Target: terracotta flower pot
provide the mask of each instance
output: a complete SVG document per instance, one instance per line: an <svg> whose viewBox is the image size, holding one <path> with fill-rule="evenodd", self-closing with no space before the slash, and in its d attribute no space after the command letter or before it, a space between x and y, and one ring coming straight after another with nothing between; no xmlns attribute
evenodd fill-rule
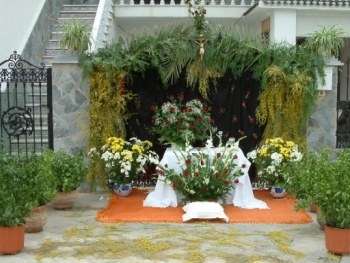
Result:
<svg viewBox="0 0 350 263"><path fill-rule="evenodd" d="M45 206L40 206L38 207L34 207L29 217L26 218L24 226L25 228L25 232L28 233L35 233L40 232L44 229L43 228L47 221L47 207Z"/></svg>
<svg viewBox="0 0 350 263"><path fill-rule="evenodd" d="M55 209L60 210L68 209L72 208L78 197L79 192L78 189L74 190L75 191L64 193L66 192L57 192L53 200L52 201L52 205Z"/></svg>
<svg viewBox="0 0 350 263"><path fill-rule="evenodd" d="M310 212L317 213L317 205L315 204L310 204L309 209Z"/></svg>
<svg viewBox="0 0 350 263"><path fill-rule="evenodd" d="M325 237L326 247L329 252L335 254L339 255L343 255L350 254L350 229L342 229L334 228L327 226L325 226Z"/></svg>
<svg viewBox="0 0 350 263"><path fill-rule="evenodd" d="M0 227L0 254L15 254L19 252L23 249L24 245L24 238L25 230L23 225L15 227Z"/></svg>

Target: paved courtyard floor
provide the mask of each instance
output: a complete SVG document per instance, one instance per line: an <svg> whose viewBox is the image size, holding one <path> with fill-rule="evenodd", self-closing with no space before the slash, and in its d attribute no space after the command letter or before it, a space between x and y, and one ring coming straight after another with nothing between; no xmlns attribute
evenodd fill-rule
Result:
<svg viewBox="0 0 350 263"><path fill-rule="evenodd" d="M60 263L91 262L112 263L116 262L127 263L146 263L161 262L219 263L230 262L234 263L273 262L311 262L335 262L350 263L350 257L337 257L327 253L324 242L324 233L319 227L313 214L314 222L302 225L260 224L191 223L177 224L124 223L110 224L104 224L95 221L96 212L107 204L109 193L80 193L78 201L72 210L58 211L49 206L48 211L48 221L43 231L39 233L29 233L25 235L25 248L19 254L8 256L0 256L0 263L26 263L37 262L48 263L55 262Z"/></svg>

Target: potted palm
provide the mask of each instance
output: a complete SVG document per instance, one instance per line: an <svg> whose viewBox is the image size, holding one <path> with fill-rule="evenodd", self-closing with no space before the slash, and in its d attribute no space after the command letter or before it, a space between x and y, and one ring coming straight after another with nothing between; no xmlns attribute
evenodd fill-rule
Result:
<svg viewBox="0 0 350 263"><path fill-rule="evenodd" d="M24 226L25 219L30 213L36 202L32 188L35 183L31 177L27 175L28 167L21 157L14 156L1 152L0 155L0 178L1 182L0 187L0 238L0 254L14 254L20 252L24 246L24 235L25 231Z"/></svg>
<svg viewBox="0 0 350 263"><path fill-rule="evenodd" d="M74 55L78 55L88 50L91 44L90 37L90 28L88 24L78 19L74 19L63 25L63 33L60 39L59 44L61 49L67 49L70 53Z"/></svg>
<svg viewBox="0 0 350 263"><path fill-rule="evenodd" d="M316 74L318 85L318 90L332 90L332 79L333 71L332 66L338 66L343 64L338 60L340 51L344 44L345 31L339 25L334 25L329 27L321 27L321 29L310 34L309 35L305 42L304 47L312 53L316 54L323 57L325 61L324 72L317 72ZM322 75L323 79L320 77Z"/></svg>
<svg viewBox="0 0 350 263"><path fill-rule="evenodd" d="M344 46L344 42L345 32L340 26L334 25L329 27L321 27L321 29L310 34L309 35L305 42L305 48L311 52L323 56L326 60L333 56L338 57L340 53L340 49Z"/></svg>
<svg viewBox="0 0 350 263"><path fill-rule="evenodd" d="M27 233L34 233L42 231L47 221L47 204L52 200L56 193L56 182L55 178L53 174L51 165L53 156L51 151L46 151L40 156L34 155L26 157L26 161L28 169L28 176L33 179L34 183L32 187L32 193L36 201L36 204L31 213L29 217L26 218L24 226Z"/></svg>
<svg viewBox="0 0 350 263"><path fill-rule="evenodd" d="M85 163L83 154L81 153L74 155L61 151L53 153L52 167L53 177L54 175L57 184L56 187L57 192L52 202L52 206L56 209L67 209L71 208L74 204L78 196L79 191L78 189L86 175L87 171L87 166Z"/></svg>

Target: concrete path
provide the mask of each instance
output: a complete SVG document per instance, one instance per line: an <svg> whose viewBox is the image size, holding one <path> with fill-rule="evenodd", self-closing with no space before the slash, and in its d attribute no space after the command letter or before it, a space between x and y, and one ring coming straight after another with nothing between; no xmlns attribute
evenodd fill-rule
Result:
<svg viewBox="0 0 350 263"><path fill-rule="evenodd" d="M300 262L333 262L350 263L350 257L335 257L327 253L324 242L324 233L319 227L313 214L314 222L302 225L260 224L210 224L206 223L194 224L168 224L132 223L104 224L95 221L96 212L107 204L109 193L80 193L78 201L72 210L62 211L55 210L49 206L48 215L48 221L43 232L26 234L25 239L25 247L21 253L9 256L0 256L0 263L30 263L35 262L50 263L54 262L61 263L89 262L104 263L146 263L161 262L178 263L182 262L199 263L227 263Z"/></svg>

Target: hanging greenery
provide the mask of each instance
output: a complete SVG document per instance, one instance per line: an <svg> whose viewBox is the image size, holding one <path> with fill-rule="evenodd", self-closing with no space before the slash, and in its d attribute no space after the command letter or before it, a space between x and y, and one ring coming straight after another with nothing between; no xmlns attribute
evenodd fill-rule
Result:
<svg viewBox="0 0 350 263"><path fill-rule="evenodd" d="M261 54L259 63L256 66L255 74L257 77L261 76L262 82L262 90L259 99L259 104L256 111L256 117L259 124L265 126L263 137L264 139L278 137L282 137L296 142L300 145L305 146L306 140L306 135L307 121L315 101L316 89L316 71L323 75L323 68L324 62L322 57L313 55L304 46L282 46L278 45L272 47Z"/></svg>
<svg viewBox="0 0 350 263"><path fill-rule="evenodd" d="M125 122L128 118L127 109L127 102L132 98L132 94L125 90L125 72L119 72L107 73L103 66L99 66L91 73L90 78L90 137L89 144L90 148L101 148L107 138L114 136L125 138L126 134L125 127ZM100 163L92 161L88 177L89 183L97 182L101 185L105 185L105 179L103 165Z"/></svg>
<svg viewBox="0 0 350 263"><path fill-rule="evenodd" d="M234 78L239 78L248 70L253 72L253 78L261 81L261 91L256 117L259 124L266 127L263 137L268 138L282 135L285 139L292 140L301 145L305 145L307 121L311 108L315 101L316 71L322 76L324 62L321 56L308 51L304 46L269 45L260 33L238 27L212 26L206 22L205 17L208 9L189 6L189 11L195 19L194 26L175 25L161 29L152 34L145 34L139 33L119 40L93 54L84 54L81 58L81 64L85 74L90 76L91 111L90 122L91 147L100 147L103 143L104 139L110 136L125 136L125 128L124 124L128 116L126 109L126 102L133 98L131 94L119 88L119 84L125 80L132 86L133 77L142 74L151 69L156 69L165 89L170 85L175 84L183 74L185 74L189 88L198 89L204 98L209 95L209 91L216 89L218 81L221 77L230 72ZM93 169L91 174L98 174Z"/></svg>

